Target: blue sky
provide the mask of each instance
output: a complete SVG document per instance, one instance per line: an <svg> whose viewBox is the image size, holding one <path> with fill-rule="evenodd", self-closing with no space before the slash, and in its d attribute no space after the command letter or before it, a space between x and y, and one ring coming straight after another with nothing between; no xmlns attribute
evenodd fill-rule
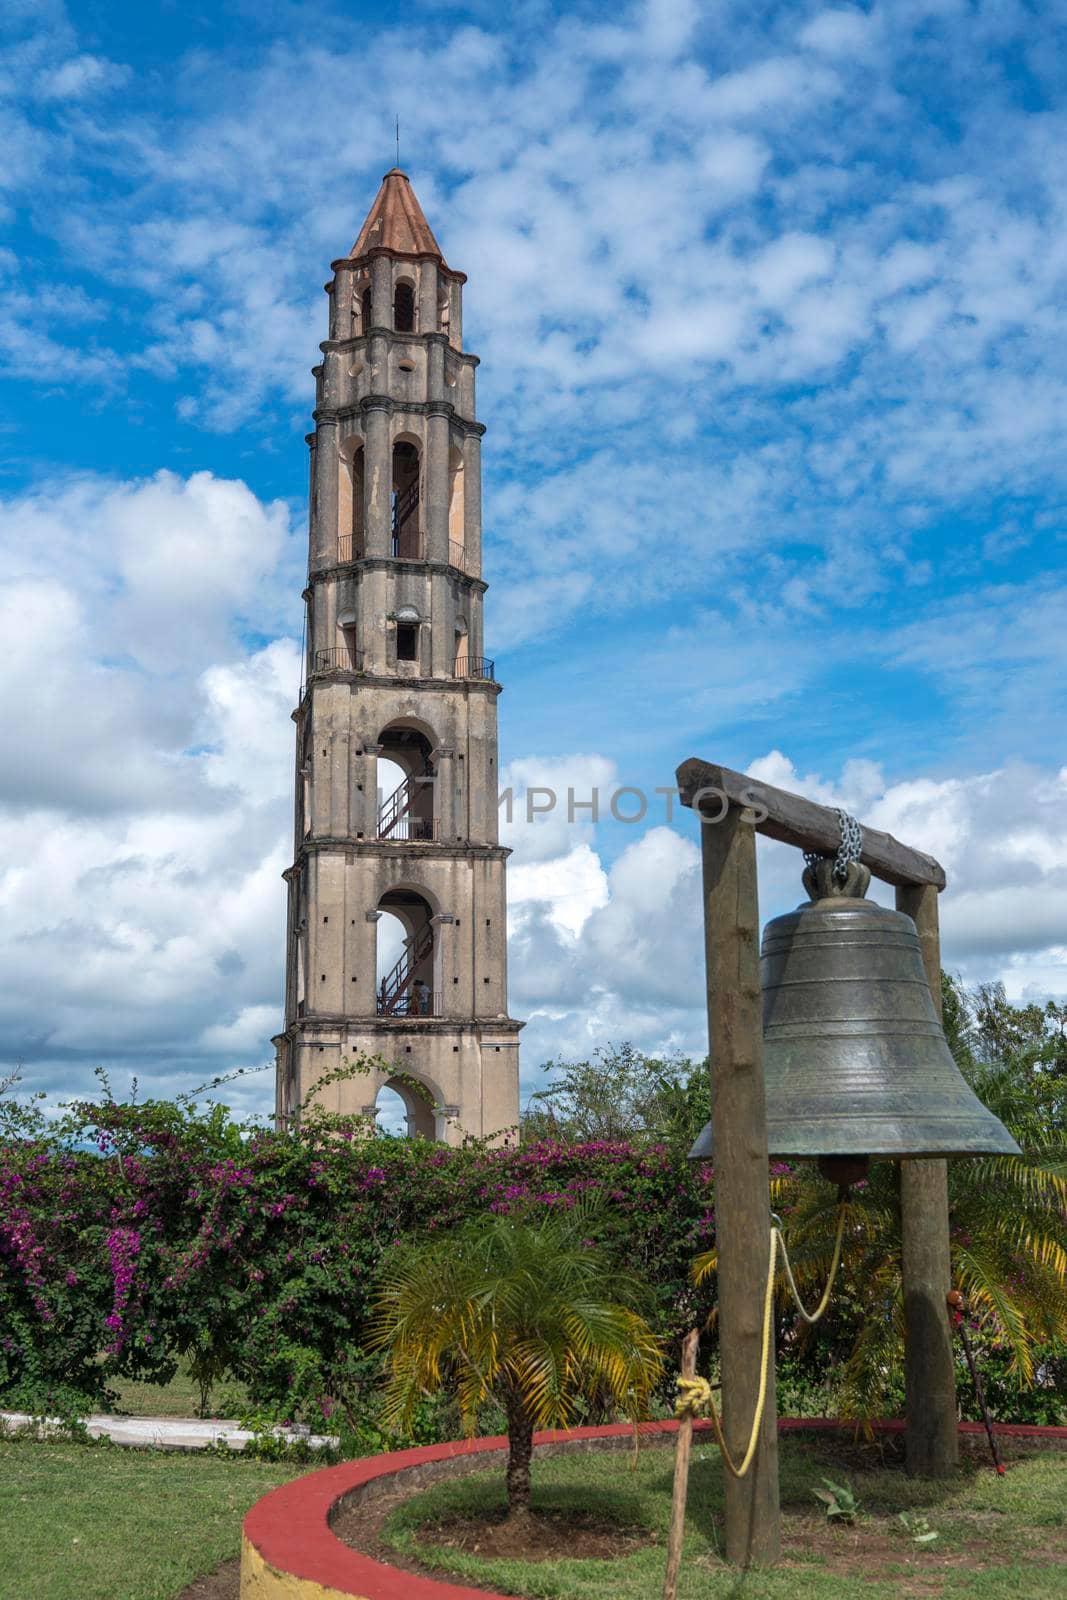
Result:
<svg viewBox="0 0 1067 1600"><path fill-rule="evenodd" d="M465 342L482 360L488 641L504 683L501 750L515 785L664 784L693 752L802 788L939 854L951 874L942 908L947 962L975 981L1001 977L1015 996L1067 994L1067 779L1063 752L1067 213L1064 7L912 0L882 5L441 5L26 6L9 1L0 28L0 554L8 650L4 712L15 732L0 794L4 1054L35 1084L68 1093L101 1061L171 1089L265 1058L279 1009L291 762L305 532L305 447L329 261L348 250L401 134L401 157L450 263L466 271ZM646 1047L702 1051L699 909L692 821L652 809L643 825L545 823L512 827L512 1011L524 1018L527 1081L545 1058L628 1037ZM796 860L771 846L761 858L767 912L795 899Z"/></svg>

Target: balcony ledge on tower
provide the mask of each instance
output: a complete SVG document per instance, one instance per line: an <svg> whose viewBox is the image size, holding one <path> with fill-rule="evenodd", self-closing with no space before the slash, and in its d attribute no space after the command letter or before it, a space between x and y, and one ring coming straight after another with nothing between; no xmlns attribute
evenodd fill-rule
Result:
<svg viewBox="0 0 1067 1600"><path fill-rule="evenodd" d="M379 839L375 837L308 835L302 841L293 867L285 870L291 873L305 857L319 853L325 854L342 852L373 856L378 855L394 859L406 852L421 859L430 856L488 860L507 860L513 851L507 846L482 843L461 839L441 839L434 841L395 841Z"/></svg>
<svg viewBox="0 0 1067 1600"><path fill-rule="evenodd" d="M426 1016L397 1017L380 1015L375 1012L359 1013L305 1012L287 1021L282 1032L272 1038L274 1044L300 1036L312 1044L319 1038L325 1043L336 1043L338 1033L348 1036L365 1031L390 1031L397 1029L410 1033L425 1032L429 1034L444 1032L465 1035L490 1031L491 1035L517 1035L526 1024L505 1014L474 1017L448 1017ZM346 1048L356 1048L349 1043Z"/></svg>
<svg viewBox="0 0 1067 1600"><path fill-rule="evenodd" d="M447 350L449 359L456 363L476 367L481 366L481 357L471 352L457 349L450 341L448 334L440 331L428 331L416 334L396 330L384 324L372 324L365 333L354 334L344 339L327 339L320 342L318 347L323 354L353 352L365 346L372 337L383 337L391 343L403 346L409 345L414 338L421 344L440 344ZM310 369L314 376L322 370L321 365Z"/></svg>
<svg viewBox="0 0 1067 1600"><path fill-rule="evenodd" d="M350 418L357 409L363 411L378 409L391 414L398 412L414 415L438 415L447 417L467 435L482 438L486 432L486 423L463 417L452 402L440 400L417 400L376 394L363 396L355 406L332 405L318 405L311 415L316 424L332 421L341 422Z"/></svg>
<svg viewBox="0 0 1067 1600"><path fill-rule="evenodd" d="M487 658L471 657L462 659L465 670L459 670L460 662L455 673L435 677L409 676L391 672L373 672L351 662L314 666L310 678L300 686L298 706L302 705L314 684L329 679L345 682L356 682L379 686L414 688L421 690L437 690L459 684L499 694L503 686L495 679L495 661ZM342 651L321 651L316 656L339 656Z"/></svg>
<svg viewBox="0 0 1067 1600"><path fill-rule="evenodd" d="M422 557L371 556L361 553L349 554L352 538L343 534L338 540L338 559L331 564L316 568L310 575L310 585L326 582L339 571L358 569L369 571L394 570L398 562L402 563L405 571L450 572L459 576L475 592L485 594L489 584L465 570L465 560L458 541L450 541L449 560L443 561ZM303 594L305 599L311 599L310 589Z"/></svg>

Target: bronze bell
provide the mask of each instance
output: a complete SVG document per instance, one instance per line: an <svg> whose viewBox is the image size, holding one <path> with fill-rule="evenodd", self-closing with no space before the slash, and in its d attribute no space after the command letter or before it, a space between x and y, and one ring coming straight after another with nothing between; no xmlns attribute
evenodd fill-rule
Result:
<svg viewBox="0 0 1067 1600"><path fill-rule="evenodd" d="M767 924L762 941L763 1051L769 1156L816 1158L826 1176L845 1184L862 1175L868 1157L904 1158L1021 1153L1006 1127L980 1103L957 1068L934 1007L912 918L864 898L871 873L853 860L842 882L833 860L811 861L803 878L811 901ZM712 1153L712 1124L708 1123L690 1151L691 1159L708 1159Z"/></svg>

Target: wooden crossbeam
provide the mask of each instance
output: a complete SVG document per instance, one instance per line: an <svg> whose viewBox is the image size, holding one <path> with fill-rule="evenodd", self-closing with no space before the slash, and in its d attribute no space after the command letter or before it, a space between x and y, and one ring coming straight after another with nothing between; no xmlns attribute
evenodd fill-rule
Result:
<svg viewBox="0 0 1067 1600"><path fill-rule="evenodd" d="M683 803L720 819L728 804L754 810L756 832L805 850L835 854L840 840L840 826L834 810L720 765L692 757L677 768L676 781ZM941 865L933 858L900 842L893 835L863 826L862 861L876 877L899 887L930 885L941 891L946 885L946 875Z"/></svg>

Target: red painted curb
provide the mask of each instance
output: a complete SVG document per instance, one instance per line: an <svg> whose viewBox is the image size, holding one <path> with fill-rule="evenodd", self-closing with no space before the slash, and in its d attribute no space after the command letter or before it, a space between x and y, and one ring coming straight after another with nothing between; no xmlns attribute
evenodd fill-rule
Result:
<svg viewBox="0 0 1067 1600"><path fill-rule="evenodd" d="M384 1565L340 1542L328 1526L328 1513L337 1499L379 1478L386 1478L412 1467L506 1450L507 1438L500 1436L411 1449L348 1462L298 1478L265 1495L244 1517L243 1535L271 1568L340 1592L367 1595L379 1600L507 1600L488 1591L425 1578ZM535 1447L567 1440L632 1435L632 1429L626 1424L603 1427L547 1431L535 1435ZM642 1425L641 1434L675 1431L676 1422Z"/></svg>
<svg viewBox="0 0 1067 1600"><path fill-rule="evenodd" d="M503 1436L420 1447L348 1462L305 1475L268 1493L245 1515L243 1535L271 1568L346 1594L360 1594L385 1600L508 1600L484 1589L475 1589L396 1570L356 1551L338 1540L328 1525L329 1512L338 1499L374 1481L421 1465L503 1451L508 1441ZM534 1446L580 1440L632 1436L632 1427L623 1424L537 1433ZM854 1431L856 1425L829 1418L784 1418L778 1424L780 1431ZM1067 1439L1067 1428L995 1423L996 1433L1006 1436ZM643 1436L674 1433L676 1421L643 1424L638 1431ZM872 1421L874 1432L899 1433L905 1426L901 1419ZM977 1434L985 1431L979 1423L961 1422L960 1433ZM697 1422L696 1432L711 1433L710 1422Z"/></svg>

